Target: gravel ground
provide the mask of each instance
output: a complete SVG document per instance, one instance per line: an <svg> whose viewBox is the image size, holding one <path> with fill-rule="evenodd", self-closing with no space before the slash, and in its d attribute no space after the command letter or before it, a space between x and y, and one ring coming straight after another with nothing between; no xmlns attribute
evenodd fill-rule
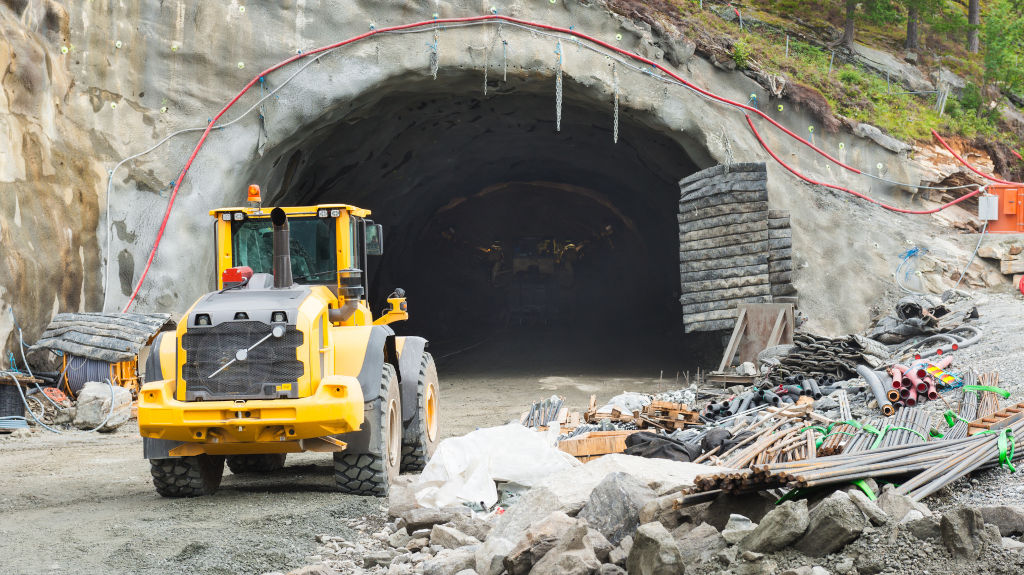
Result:
<svg viewBox="0 0 1024 575"><path fill-rule="evenodd" d="M317 535L326 533L361 547L345 552L357 556L380 545L370 534L380 531L386 516L386 500L335 493L329 454L290 454L285 469L266 475L233 476L227 469L219 492L209 497L176 500L159 497L152 487L148 462L141 457L141 439L133 422L111 435L71 431L59 436L38 430L27 437L0 436L0 575L55 574L254 574L288 570L319 561ZM498 335L465 353L448 357L443 345L432 350L439 359L443 408L442 435L462 435L476 428L502 424L519 415L531 402L559 393L569 405L585 407L592 393L603 399L628 389L655 393L672 387L667 375L686 368L670 350L653 351L648 341L620 342L548 332L544 337L523 338L521 334ZM663 370L667 379L658 381Z"/></svg>

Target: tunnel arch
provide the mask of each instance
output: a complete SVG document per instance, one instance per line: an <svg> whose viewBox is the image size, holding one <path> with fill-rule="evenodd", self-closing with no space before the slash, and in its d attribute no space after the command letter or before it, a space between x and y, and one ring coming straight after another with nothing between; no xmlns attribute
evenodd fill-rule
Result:
<svg viewBox="0 0 1024 575"><path fill-rule="evenodd" d="M519 324L596 325L615 317L616 324L664 332L680 326L677 209L679 180L708 165L708 156L690 157L696 144L646 112L624 106L619 110L617 141L613 104L609 95L570 78L563 81L560 131L556 125L556 104L552 78L520 78L507 82L492 81L484 96L478 73L455 69L436 81L429 77L373 91L346 104L351 111L264 149L261 157L250 164L248 179L264 187L268 205L349 203L372 210L375 221L385 224L385 255L372 266L371 297L380 302L396 286L404 287L414 301L430 302L410 321L410 328L429 337L446 337L461 331ZM535 255L542 261L539 268L516 271Z"/></svg>

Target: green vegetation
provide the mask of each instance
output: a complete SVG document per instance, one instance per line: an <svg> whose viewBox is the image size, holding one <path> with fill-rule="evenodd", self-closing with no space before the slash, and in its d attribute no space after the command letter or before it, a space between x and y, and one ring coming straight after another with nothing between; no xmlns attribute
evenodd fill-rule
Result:
<svg viewBox="0 0 1024 575"><path fill-rule="evenodd" d="M961 98L949 97L941 116L936 109L936 95L904 94L907 89L868 70L837 60L829 73L831 49L820 48L836 38L835 31L844 27L847 0L750 0L741 7L745 20L757 23L741 31L735 22L726 21L711 10L726 13L724 5L706 2L703 12L691 0L676 0L684 24L732 38L732 58L738 69L752 68L763 73L780 75L820 93L836 115L875 125L892 136L907 141L930 141L932 128L944 134L970 139L981 137L998 140L1019 150L1024 141L1024 134L1015 134L1000 126L999 112L989 106L994 88L1024 94L1024 54L1024 0L987 0L982 3L981 53L975 55L968 50L967 0L961 4L953 0L870 0L857 2L856 41L901 56L909 34L916 34L918 62L926 71L944 67L969 81ZM785 48L787 29L791 31L788 57ZM799 35L812 38L816 44L796 40ZM916 16L916 26L909 26L909 16ZM800 27L793 26L795 16L801 19Z"/></svg>
<svg viewBox="0 0 1024 575"><path fill-rule="evenodd" d="M745 69L748 67L749 59L751 55L750 47L745 40L741 39L734 43L733 48L732 57L738 69Z"/></svg>

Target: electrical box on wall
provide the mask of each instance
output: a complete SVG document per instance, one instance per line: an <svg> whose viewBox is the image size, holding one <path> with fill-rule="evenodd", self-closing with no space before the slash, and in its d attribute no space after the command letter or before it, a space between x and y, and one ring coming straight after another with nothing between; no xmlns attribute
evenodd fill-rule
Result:
<svg viewBox="0 0 1024 575"><path fill-rule="evenodd" d="M1020 205L1024 202L1024 186L1014 185L1001 185L995 184L990 186L989 190L996 200L996 217L992 218L986 217L990 213L991 207L983 207L982 203L988 196L979 197L979 218L990 221L987 230L991 233L1024 233L1024 206Z"/></svg>
<svg viewBox="0 0 1024 575"><path fill-rule="evenodd" d="M981 195L978 200L978 218L981 220L990 221L999 220L999 196L995 195Z"/></svg>

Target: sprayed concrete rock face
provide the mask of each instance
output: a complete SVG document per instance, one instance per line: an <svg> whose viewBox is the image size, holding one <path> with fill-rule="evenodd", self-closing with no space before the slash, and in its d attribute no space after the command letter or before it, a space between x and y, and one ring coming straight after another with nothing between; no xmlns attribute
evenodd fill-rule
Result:
<svg viewBox="0 0 1024 575"><path fill-rule="evenodd" d="M380 264L381 285L419 281L401 271L419 257L415 246L444 223L445 212L487 195L559 196L564 214L583 201L652 257L645 265L654 270L659 298L673 299L675 212L679 178L717 163L765 160L741 114L547 32L493 24L474 26L450 25L401 34L386 34L296 63L263 77L217 124L181 186L164 238L134 309L180 313L213 284L212 208L242 204L248 183L261 184L266 204L346 202L370 208L389 228L390 255ZM118 164L184 128L201 128L257 72L288 57L375 29L408 22L487 14L493 5L500 14L580 30L665 64L701 86L736 100L770 102L769 95L745 75L722 72L692 54L692 42L668 28L656 30L613 13L602 2L347 2L344 10L321 10L290 0L264 3L150 2L104 7L94 2L49 2L0 2L0 70L7 71L0 94L0 205L0 308L13 307L32 342L54 312L121 308L144 269L176 179L200 132L178 134L146 155ZM879 212L799 185L777 165L769 164L770 204L792 211L797 284L813 326L828 333L863 328L888 279L890 261L909 232L904 217ZM815 142L855 166L883 165L885 176L917 182L926 170L869 141L819 130ZM774 131L765 131L765 139L807 174L891 199L887 186L843 172ZM795 104L775 117L800 134L815 122ZM868 241L862 236L866 219L877 228L904 230ZM0 338L10 349L12 323L7 313L0 315ZM618 140L615 144L614 102L618 101ZM844 293L844 305L836 307L834 293Z"/></svg>

